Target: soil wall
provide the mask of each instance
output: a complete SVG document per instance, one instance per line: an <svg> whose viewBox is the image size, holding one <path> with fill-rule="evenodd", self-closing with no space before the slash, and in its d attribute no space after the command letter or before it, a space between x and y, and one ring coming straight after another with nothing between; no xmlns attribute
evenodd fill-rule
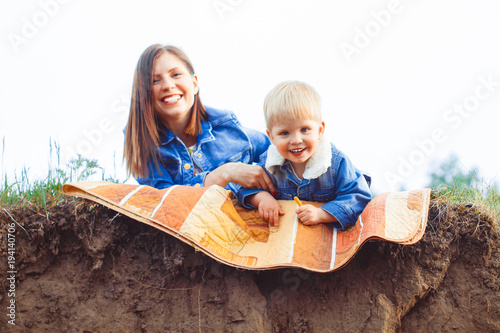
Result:
<svg viewBox="0 0 500 333"><path fill-rule="evenodd" d="M31 209L0 209L0 276L10 271L8 256L9 245L15 235L15 285L7 274L0 283L0 332L399 332L500 332L500 240L491 218L471 206L458 206L433 202L429 215L428 227L422 240L415 245L405 246L384 242L366 243L347 266L335 272L323 274L297 269L280 269L265 271L240 270L217 262L186 244L155 229L94 203L82 200L75 200L49 209L48 213ZM11 300L15 301L15 327L8 315ZM9 233L9 226L14 227L15 233ZM9 295L14 285L15 296Z"/></svg>

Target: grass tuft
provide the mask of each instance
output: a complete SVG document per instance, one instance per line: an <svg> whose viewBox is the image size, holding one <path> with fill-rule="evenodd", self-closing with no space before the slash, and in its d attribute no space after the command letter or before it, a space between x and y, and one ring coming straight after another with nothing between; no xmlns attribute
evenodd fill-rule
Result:
<svg viewBox="0 0 500 333"><path fill-rule="evenodd" d="M500 230L500 194L498 190L495 186L468 185L462 182L458 181L451 185L442 185L432 191L432 195L434 200L454 203L460 205L474 205L487 214L492 217L496 225Z"/></svg>
<svg viewBox="0 0 500 333"><path fill-rule="evenodd" d="M75 159L71 160L65 168L50 168L46 177L42 179L30 179L29 174L29 169L23 168L19 176L16 172L13 177L13 183L9 182L7 175L5 175L0 188L0 207L32 205L43 208L46 211L51 206L60 204L66 200L66 196L62 192L62 187L65 183L89 180L90 178L116 182L120 181L105 175L104 169L98 165L97 160L84 158L80 155Z"/></svg>

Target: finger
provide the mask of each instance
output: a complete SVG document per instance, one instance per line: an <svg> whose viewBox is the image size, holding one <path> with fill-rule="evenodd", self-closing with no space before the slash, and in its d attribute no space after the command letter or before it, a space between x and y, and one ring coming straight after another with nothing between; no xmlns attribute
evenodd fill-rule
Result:
<svg viewBox="0 0 500 333"><path fill-rule="evenodd" d="M264 220L264 211L263 210L259 210L259 215L262 220Z"/></svg>
<svg viewBox="0 0 500 333"><path fill-rule="evenodd" d="M314 220L309 220L305 223L302 224L309 226L317 225L319 223L314 221Z"/></svg>
<svg viewBox="0 0 500 333"><path fill-rule="evenodd" d="M261 220L262 218L264 221L268 221L268 214L267 210L263 208L260 213Z"/></svg>
<svg viewBox="0 0 500 333"><path fill-rule="evenodd" d="M286 213L284 211L280 206L279 211L279 215L283 215Z"/></svg>
<svg viewBox="0 0 500 333"><path fill-rule="evenodd" d="M273 226L275 226L277 222L277 212L275 211L273 211L270 217L270 224Z"/></svg>
<svg viewBox="0 0 500 333"><path fill-rule="evenodd" d="M253 169L258 172L252 172L250 176L252 177L253 181L251 182L255 183L259 184L254 186L260 186L260 189L267 191L271 193L276 194L276 191L274 185L273 185L271 180L263 168L259 166L251 166L256 168L258 169Z"/></svg>
<svg viewBox="0 0 500 333"><path fill-rule="evenodd" d="M257 188L262 190L267 191L269 192L267 183L266 183L264 179L259 175L258 179L256 179L257 185L256 183Z"/></svg>
<svg viewBox="0 0 500 333"><path fill-rule="evenodd" d="M264 171L262 175L262 179L264 183L263 189L264 189L273 194L274 195L278 194L277 193L275 188L270 178L265 171Z"/></svg>
<svg viewBox="0 0 500 333"><path fill-rule="evenodd" d="M280 210L276 210L275 213L275 221L274 225L277 226L279 221L279 218Z"/></svg>
<svg viewBox="0 0 500 333"><path fill-rule="evenodd" d="M298 214L298 218L302 221L304 222L305 221L307 222L309 219L309 214L308 216L307 212L300 212L302 213Z"/></svg>

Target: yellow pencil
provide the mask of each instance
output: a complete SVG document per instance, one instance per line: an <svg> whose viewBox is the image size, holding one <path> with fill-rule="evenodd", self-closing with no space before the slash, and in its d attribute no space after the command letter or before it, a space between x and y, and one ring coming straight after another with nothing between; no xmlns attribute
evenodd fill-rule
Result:
<svg viewBox="0 0 500 333"><path fill-rule="evenodd" d="M302 206L302 203L300 199L296 196L295 195L294 199L298 206Z"/></svg>

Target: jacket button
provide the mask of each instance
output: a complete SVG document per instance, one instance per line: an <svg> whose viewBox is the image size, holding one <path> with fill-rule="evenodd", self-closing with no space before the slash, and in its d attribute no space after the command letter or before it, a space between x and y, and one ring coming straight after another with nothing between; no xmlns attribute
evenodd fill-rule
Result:
<svg viewBox="0 0 500 333"><path fill-rule="evenodd" d="M192 167L191 166L189 163L186 163L184 166L185 169L188 170Z"/></svg>
<svg viewBox="0 0 500 333"><path fill-rule="evenodd" d="M198 183L197 183L193 186L195 187L199 187L202 186Z"/></svg>
<svg viewBox="0 0 500 333"><path fill-rule="evenodd" d="M202 157L202 154L200 153L198 153L198 157Z"/></svg>

